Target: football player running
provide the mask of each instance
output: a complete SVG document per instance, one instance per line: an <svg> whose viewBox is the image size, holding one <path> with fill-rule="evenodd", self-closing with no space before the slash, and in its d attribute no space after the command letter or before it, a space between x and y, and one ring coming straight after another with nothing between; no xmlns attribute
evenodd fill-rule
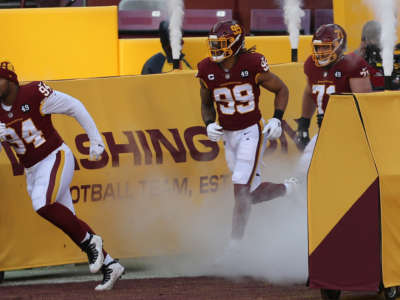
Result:
<svg viewBox="0 0 400 300"><path fill-rule="evenodd" d="M310 143L309 131L310 120L316 110L318 127L321 126L324 115L329 99L329 95L336 93L364 93L371 92L372 88L368 69L368 65L364 59L355 53L345 55L346 45L346 33L342 27L336 24L327 24L319 27L315 33L312 40L313 51L304 64L304 72L307 78L307 84L303 93L302 110L302 114L300 119L298 119L298 127L296 140L298 147L304 151L301 164L303 168L308 168L317 137L316 134Z"/></svg>
<svg viewBox="0 0 400 300"><path fill-rule="evenodd" d="M51 119L51 114L64 114L75 118L87 133L90 141L90 159L99 161L104 150L104 144L93 120L81 102L66 94L52 89L43 82L34 82L21 86L13 67L10 62L0 62L0 140L11 145L25 169L28 194L32 201L33 209L42 217L63 231L88 255L90 273L95 273L101 270L103 274L103 281L94 288L99 291L111 289L124 271L124 267L104 250L102 239L83 221L76 216L69 188L73 176L75 164L73 154L53 126Z"/></svg>
<svg viewBox="0 0 400 300"><path fill-rule="evenodd" d="M291 178L283 183L277 184L269 182L261 182L260 164L262 159L265 146L264 139L273 140L279 138L282 132L281 121L288 102L288 89L281 79L270 71L266 58L261 54L255 52L254 48L245 49L245 32L240 24L233 20L215 23L208 36L209 57L204 59L199 63L197 76L200 80L201 110L202 117L206 126L208 138L212 141L217 142L222 138L224 143L226 161L232 173L232 181L234 185L234 208L233 213L231 239L227 250L234 248L243 237L251 209L251 205L283 196L291 190L297 182L296 178ZM274 104L275 108L273 117L265 124L259 108L260 86L275 94ZM218 114L218 122L216 118L216 110Z"/></svg>

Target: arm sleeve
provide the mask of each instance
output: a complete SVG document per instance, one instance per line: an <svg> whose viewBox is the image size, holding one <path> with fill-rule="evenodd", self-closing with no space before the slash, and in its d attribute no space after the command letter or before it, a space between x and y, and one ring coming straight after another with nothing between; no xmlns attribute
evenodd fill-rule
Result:
<svg viewBox="0 0 400 300"><path fill-rule="evenodd" d="M369 70L367 62L361 57L355 54L351 57L353 58L350 64L349 63L350 72L349 77L352 78L363 78L368 77L369 73Z"/></svg>
<svg viewBox="0 0 400 300"><path fill-rule="evenodd" d="M253 61L254 72L255 74L264 73L268 72L270 69L269 65L265 56L261 54L256 53L252 56L256 58Z"/></svg>
<svg viewBox="0 0 400 300"><path fill-rule="evenodd" d="M203 79L204 81L203 70L203 69L200 63L198 63L197 68L197 72L195 76L198 78Z"/></svg>
<svg viewBox="0 0 400 300"><path fill-rule="evenodd" d="M208 84L206 78L206 76L204 76L204 72L203 68L204 70L203 65L201 61L199 64L198 62L197 68L197 72L195 76L200 79L200 80L204 85L204 86L208 88Z"/></svg>
<svg viewBox="0 0 400 300"><path fill-rule="evenodd" d="M85 131L88 135L90 141L103 144L101 136L97 128L93 119L88 112L85 107L80 101L73 97L59 91L54 90L54 91L50 96L45 98L42 102L41 109L41 114L64 114L69 116L75 118Z"/></svg>

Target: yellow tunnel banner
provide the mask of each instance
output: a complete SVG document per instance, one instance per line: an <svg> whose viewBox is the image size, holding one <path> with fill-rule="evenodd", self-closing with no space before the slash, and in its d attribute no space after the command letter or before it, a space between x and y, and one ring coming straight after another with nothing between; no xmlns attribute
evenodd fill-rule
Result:
<svg viewBox="0 0 400 300"><path fill-rule="evenodd" d="M319 133L308 175L308 215L309 237L309 282L311 287L344 290L378 290L380 279L379 213L379 196L378 177L365 133L361 122L356 103L352 95L344 96L331 96L321 129Z"/></svg>
<svg viewBox="0 0 400 300"><path fill-rule="evenodd" d="M106 154L100 162L88 161L89 145L87 136L75 120L65 116L54 116L55 126L76 157L76 168L71 187L71 192L77 214L103 237L106 249L116 258L163 255L193 251L201 246L197 231L196 220L203 214L212 215L219 202L232 199L231 175L226 166L223 147L208 140L200 111L199 83L194 71L182 71L150 76L131 76L46 82L54 89L65 92L81 100L95 120L106 146ZM0 270L6 270L80 262L86 261L84 254L58 229L34 213L26 188L24 171L10 148L5 147L0 154L0 172L2 176L0 194L2 205L0 218ZM296 125L293 119L298 118L301 105L300 101L305 82L301 64L290 64L271 67L273 71L287 82L293 97L285 114L284 133L279 141L268 144L268 154L281 155L288 159L300 154L293 142ZM268 120L273 114L273 94L263 91L260 100L264 118ZM226 212L226 224L230 226L232 210ZM312 133L316 130L316 123L313 119Z"/></svg>
<svg viewBox="0 0 400 300"><path fill-rule="evenodd" d="M311 287L340 290L363 290L378 291L382 281L384 287L400 286L400 224L398 220L398 212L400 208L400 159L397 153L400 145L397 135L400 129L400 94L396 92L377 93L335 96L331 97L316 145L308 175L309 260L309 278Z"/></svg>
<svg viewBox="0 0 400 300"><path fill-rule="evenodd" d="M382 264L383 282L385 287L400 286L400 224L399 220L400 204L400 158L399 154L400 144L399 136L400 128L400 92L385 92L385 95L375 94L356 94L371 150L376 164L379 176L380 194L381 227L382 243Z"/></svg>

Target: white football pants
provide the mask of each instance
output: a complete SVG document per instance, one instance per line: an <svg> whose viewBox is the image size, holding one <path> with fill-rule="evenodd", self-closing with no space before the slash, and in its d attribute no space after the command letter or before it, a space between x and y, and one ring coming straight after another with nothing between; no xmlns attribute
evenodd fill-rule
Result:
<svg viewBox="0 0 400 300"><path fill-rule="evenodd" d="M67 207L75 214L72 199L70 192L70 184L73 176L75 164L73 155L70 149L67 145L63 144L45 158L30 168L25 169L26 174L27 188L28 193L32 201L33 209L36 211L45 206L57 202Z"/></svg>
<svg viewBox="0 0 400 300"><path fill-rule="evenodd" d="M261 163L266 144L264 140L262 132L264 126L264 122L262 119L260 122L242 130L232 131L224 130L223 140L225 148L225 155L228 166L232 173L232 180L233 184L250 184L250 192L256 189L261 182Z"/></svg>

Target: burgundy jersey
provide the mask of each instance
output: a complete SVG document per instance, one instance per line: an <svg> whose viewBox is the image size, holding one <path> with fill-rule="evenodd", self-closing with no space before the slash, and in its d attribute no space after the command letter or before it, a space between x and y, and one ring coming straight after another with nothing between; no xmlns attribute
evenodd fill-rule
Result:
<svg viewBox="0 0 400 300"><path fill-rule="evenodd" d="M258 122L261 118L261 114L259 108L259 101L260 89L258 84L256 83L257 75L269 71L269 67L264 56L258 53L243 53L238 55L238 59L232 69L226 72L221 67L218 63L213 62L208 58L201 61L198 65L198 71L197 75L211 92L212 96L217 108L219 123L225 130L238 130L246 128Z"/></svg>
<svg viewBox="0 0 400 300"><path fill-rule="evenodd" d="M369 72L368 65L364 59L355 53L351 53L342 57L341 59L331 66L327 68L323 67L317 67L310 56L304 64L304 72L308 78L308 82L311 88L313 100L317 106L317 114L324 114L329 99L329 95L335 93L351 93L349 78L364 78L369 76Z"/></svg>
<svg viewBox="0 0 400 300"><path fill-rule="evenodd" d="M5 123L7 128L7 133L6 140L14 149L24 167L28 168L42 160L63 143L63 141L53 126L51 119L51 115L43 115L41 112L41 104L42 100L52 94L53 90L42 82L34 82L20 87L15 101L10 111L6 110L0 106L0 122Z"/></svg>
<svg viewBox="0 0 400 300"><path fill-rule="evenodd" d="M385 80L383 71L379 69L369 65L369 70L371 83L375 91L376 90L384 90L385 84Z"/></svg>

